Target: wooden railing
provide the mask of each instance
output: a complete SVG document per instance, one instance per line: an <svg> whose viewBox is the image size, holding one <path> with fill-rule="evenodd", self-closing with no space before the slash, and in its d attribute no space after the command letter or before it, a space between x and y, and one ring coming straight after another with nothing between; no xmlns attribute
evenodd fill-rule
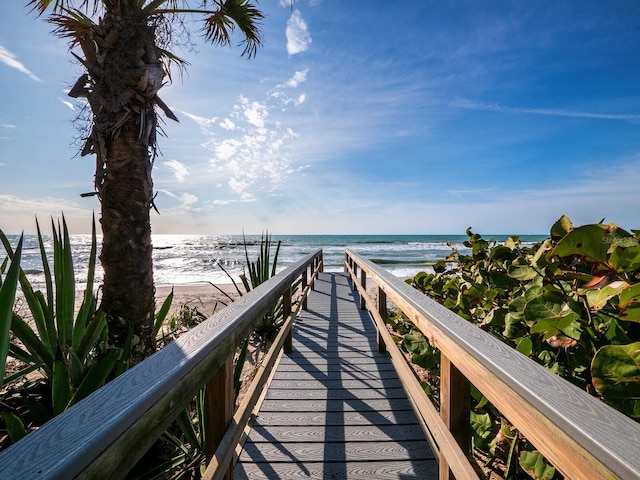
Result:
<svg viewBox="0 0 640 480"><path fill-rule="evenodd" d="M275 343L277 347L288 344L287 338L297 309L302 308L318 271L322 271L322 251L318 250L256 288L159 351L7 449L0 453L0 480L19 479L123 478L161 435L203 386L207 385L208 420L205 426L205 437L210 440L207 456L211 461L206 477L221 478L229 475L233 449L248 418L268 372L259 372L243 402L234 415L232 367L235 351L260 319L282 298L286 321ZM301 285L296 295L300 301L292 306L292 287L295 283ZM262 368L274 365L275 352L271 352L269 358L262 362Z"/></svg>
<svg viewBox="0 0 640 480"><path fill-rule="evenodd" d="M478 477L469 463L470 445L469 416L471 383L480 390L487 398L566 478L591 480L607 478L640 479L640 425L455 314L365 258L347 250L344 264L362 297L362 308L368 308L378 327L380 350L387 349L415 406L432 436L439 454L440 480L449 479L452 473L458 480ZM430 402L388 332L385 323L387 298L406 315L441 353L440 380L440 413ZM378 299L372 299L367 293L367 281L370 277L375 284Z"/></svg>

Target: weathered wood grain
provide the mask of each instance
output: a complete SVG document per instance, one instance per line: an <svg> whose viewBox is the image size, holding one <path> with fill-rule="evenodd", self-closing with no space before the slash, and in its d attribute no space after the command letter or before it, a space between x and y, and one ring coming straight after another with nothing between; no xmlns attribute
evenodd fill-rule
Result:
<svg viewBox="0 0 640 480"><path fill-rule="evenodd" d="M261 463L237 464L234 473L234 480L255 479L267 479L298 480L302 478L327 479L374 480L385 480L410 479L421 480L437 477L437 464L435 460L424 460L425 461L401 462L391 462L387 461L350 463L342 462L327 463L323 462L313 463L283 463L269 464Z"/></svg>
<svg viewBox="0 0 640 480"><path fill-rule="evenodd" d="M234 478L290 478L298 476L317 478L405 478L437 478L435 457L388 356L377 351L377 330L367 313L359 309L359 298L351 289L346 275L325 273L316 279L315 288L307 300L307 310L300 313L293 335L292 353L282 357L234 471Z"/></svg>
<svg viewBox="0 0 640 480"><path fill-rule="evenodd" d="M255 443L264 442L296 443L313 442L326 443L324 442L387 441L395 442L409 440L415 441L424 439L424 432L418 424L412 424L404 425L393 424L389 425L364 425L360 426L348 425L334 425L291 427L266 427L262 425L254 426L251 435L251 441Z"/></svg>
<svg viewBox="0 0 640 480"><path fill-rule="evenodd" d="M445 308L366 259L348 251L346 256L356 260L393 303L398 306L468 379L567 477L579 479L611 478L640 479L640 425L541 366Z"/></svg>
<svg viewBox="0 0 640 480"><path fill-rule="evenodd" d="M378 461L382 459L395 460L430 460L434 458L433 454L426 440L406 440L408 441L364 442L280 443L265 442L255 443L249 441L245 443L241 460L244 464L251 460L264 461L271 463L290 461L294 458L296 462L315 462L327 459L334 461L358 462L365 461Z"/></svg>
<svg viewBox="0 0 640 480"><path fill-rule="evenodd" d="M314 252L263 284L161 350L111 382L23 439L0 453L0 479L72 478L123 478L136 462L166 429L176 416L235 350L257 322L321 252Z"/></svg>

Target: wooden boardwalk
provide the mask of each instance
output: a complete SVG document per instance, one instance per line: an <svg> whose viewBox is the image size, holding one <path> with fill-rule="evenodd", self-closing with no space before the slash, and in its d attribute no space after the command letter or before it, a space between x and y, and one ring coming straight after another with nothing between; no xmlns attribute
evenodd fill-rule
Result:
<svg viewBox="0 0 640 480"><path fill-rule="evenodd" d="M234 470L234 479L250 478L385 479L429 479L438 477L438 464L419 424L387 354L378 353L376 343L377 332L368 312L359 309L359 295L351 289L347 275L340 273L321 273L308 300L308 309L300 313L293 334L293 353L283 355Z"/></svg>

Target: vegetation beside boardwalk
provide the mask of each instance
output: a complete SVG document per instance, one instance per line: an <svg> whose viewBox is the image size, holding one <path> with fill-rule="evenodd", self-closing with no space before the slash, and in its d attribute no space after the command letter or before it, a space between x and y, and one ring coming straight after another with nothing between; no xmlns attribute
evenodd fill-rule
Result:
<svg viewBox="0 0 640 480"><path fill-rule="evenodd" d="M104 312L99 309L94 280L97 252L95 221L92 230L92 241L85 290L80 308L76 312L76 285L70 240L64 217L57 225L52 220L53 258L51 263L38 224L38 240L45 278L45 292L34 289L21 267L22 239L14 249L1 229L0 236L6 255L0 266L0 450L8 447L98 389L107 382L130 368L133 330L129 331L127 344L122 349L109 343L109 326ZM147 479L158 478L200 478L206 465L205 450L206 440L203 427L205 387L196 396L133 471L129 478ZM173 291L165 300L156 315L153 332L157 350L172 341L178 333L193 326L206 318L200 311L184 306L175 314L168 316L173 298ZM242 276L241 280L247 293L275 274L280 243L277 244L275 256L271 256L271 239L268 234L261 239L259 257L254 263L246 256L249 277ZM282 321L282 305L278 304L258 325L254 336L264 345L276 333ZM238 394L244 377L242 373L249 345L248 338L239 349L235 359L234 386ZM20 287L27 309L16 309L16 294Z"/></svg>
<svg viewBox="0 0 640 480"><path fill-rule="evenodd" d="M549 238L532 246L524 246L516 236L503 243L487 240L468 229L465 246L471 249L470 255L461 255L455 245L447 258L434 264L434 273L420 272L406 282L446 307L562 377L636 420L640 418L640 230L627 231L614 224L600 223L575 227L564 215L552 226ZM559 475L478 391L474 389L474 399L471 418L474 449L486 459L488 466L497 461L504 465L503 478L518 478L524 474L536 479L550 479ZM421 370L424 388L437 405L439 394L439 353L405 317L399 315L389 320L403 349Z"/></svg>

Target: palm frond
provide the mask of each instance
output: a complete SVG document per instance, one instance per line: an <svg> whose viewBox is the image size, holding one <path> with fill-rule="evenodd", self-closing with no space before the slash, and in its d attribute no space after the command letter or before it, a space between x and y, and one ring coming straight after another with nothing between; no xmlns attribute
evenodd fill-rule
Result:
<svg viewBox="0 0 640 480"><path fill-rule="evenodd" d="M256 56L257 48L263 44L260 28L260 24L264 16L254 5L247 0L226 0L219 4L218 10L211 13L205 20L205 24L204 35L205 39L215 45L230 45L231 41L231 37L237 25L245 39L239 43L245 45L242 55L246 55L250 58Z"/></svg>

